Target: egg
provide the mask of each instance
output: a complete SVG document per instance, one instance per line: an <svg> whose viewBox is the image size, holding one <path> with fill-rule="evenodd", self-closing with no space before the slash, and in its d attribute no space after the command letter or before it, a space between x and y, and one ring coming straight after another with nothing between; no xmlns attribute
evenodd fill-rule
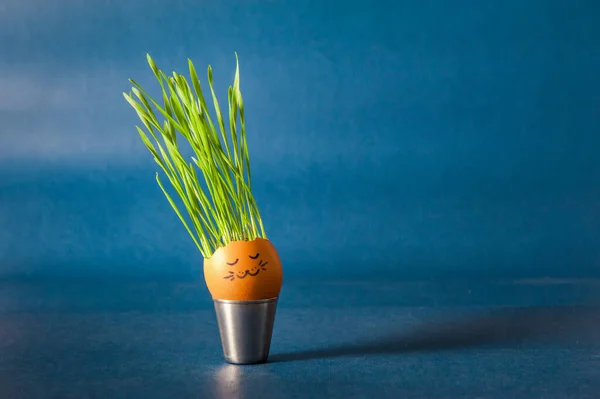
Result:
<svg viewBox="0 0 600 399"><path fill-rule="evenodd" d="M205 281L213 299L245 301L269 299L278 297L281 290L283 279L281 260L273 244L267 239L261 237L248 241L234 241L216 250L211 257L204 259L204 273Z"/></svg>

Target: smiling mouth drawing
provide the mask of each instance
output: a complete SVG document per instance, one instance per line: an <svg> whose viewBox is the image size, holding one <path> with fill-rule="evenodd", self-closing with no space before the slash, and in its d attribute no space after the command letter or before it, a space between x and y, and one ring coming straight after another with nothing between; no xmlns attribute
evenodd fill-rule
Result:
<svg viewBox="0 0 600 399"><path fill-rule="evenodd" d="M269 263L264 261L260 261L257 268L252 268L257 270L255 272L251 272L251 270L245 270L244 272L240 272L236 273L232 271L228 271L229 275L228 275L222 278L224 279L229 279L230 281L234 281L236 277L239 279L243 279L249 276L253 277L258 275L259 274L261 270L264 271L268 270L264 267Z"/></svg>
<svg viewBox="0 0 600 399"><path fill-rule="evenodd" d="M241 279L242 279L248 276L257 276L260 271L260 269L257 269L255 273L253 273L248 270L247 270L240 276L239 272L236 276Z"/></svg>

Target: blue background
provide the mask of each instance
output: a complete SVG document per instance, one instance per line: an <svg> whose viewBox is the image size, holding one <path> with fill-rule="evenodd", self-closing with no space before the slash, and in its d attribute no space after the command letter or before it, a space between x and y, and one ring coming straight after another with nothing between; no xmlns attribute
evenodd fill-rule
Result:
<svg viewBox="0 0 600 399"><path fill-rule="evenodd" d="M144 57L149 51L163 70L185 72L187 56L203 71L211 63L222 102L234 70L234 50L239 53L256 195L269 237L280 251L288 278L399 278L410 279L460 277L600 277L600 88L599 3L595 1L365 1L171 1L23 0L0 5L0 278L9 279L59 277L157 278L198 279L203 260L154 182L155 165L135 132L136 116L122 98L130 77L157 89Z"/></svg>

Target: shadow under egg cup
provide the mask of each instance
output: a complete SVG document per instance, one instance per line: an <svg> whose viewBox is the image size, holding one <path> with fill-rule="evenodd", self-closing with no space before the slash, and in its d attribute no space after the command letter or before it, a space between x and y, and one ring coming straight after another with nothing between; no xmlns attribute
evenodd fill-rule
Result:
<svg viewBox="0 0 600 399"><path fill-rule="evenodd" d="M233 364L252 364L263 363L267 361L269 354L278 297L261 300L227 300L213 299L224 356L227 362Z"/></svg>

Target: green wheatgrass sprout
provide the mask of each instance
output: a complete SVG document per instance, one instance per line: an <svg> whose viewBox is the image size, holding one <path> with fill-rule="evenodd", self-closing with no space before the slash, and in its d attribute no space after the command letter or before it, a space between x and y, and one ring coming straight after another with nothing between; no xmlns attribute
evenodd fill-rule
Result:
<svg viewBox="0 0 600 399"><path fill-rule="evenodd" d="M123 93L124 97L135 110L154 143L150 139L144 130L136 126L141 139L165 174L186 208L189 222L184 217L156 173L157 182L169 202L204 257L210 258L215 250L233 241L254 239L258 237L266 238L263 224L251 188L250 165L245 126L244 109L240 87L238 56L236 52L236 70L233 85L228 88L229 133L213 87L212 68L208 65L208 79L218 126L213 123L193 62L188 59L191 87L185 77L174 72L172 76L167 76L158 68L148 53L147 61L162 89L163 105L156 101L134 80L128 79L133 84L132 93ZM189 143L194 154L190 161L183 158L178 145L179 134ZM198 170L204 176L205 188L200 185ZM152 105L164 119L159 122Z"/></svg>

